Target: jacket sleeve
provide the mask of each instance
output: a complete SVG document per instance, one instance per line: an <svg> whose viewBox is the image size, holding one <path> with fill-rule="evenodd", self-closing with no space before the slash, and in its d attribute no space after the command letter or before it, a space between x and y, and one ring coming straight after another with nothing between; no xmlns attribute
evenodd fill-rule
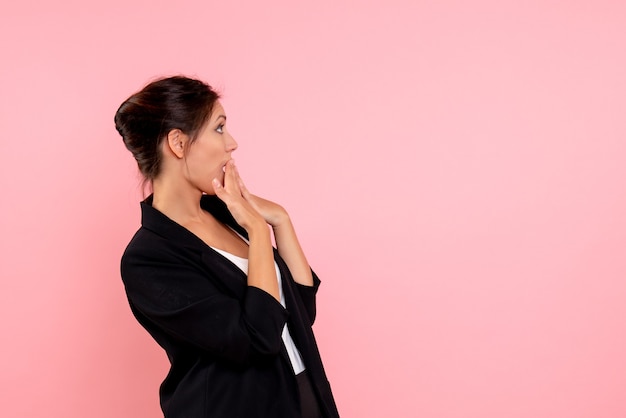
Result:
<svg viewBox="0 0 626 418"><path fill-rule="evenodd" d="M308 286L300 284L294 281L297 290L299 294L304 306L310 321L309 325L313 325L315 321L316 315L316 295L319 288L321 282L320 280L314 271L312 271L313 281L314 281L313 286Z"/></svg>
<svg viewBox="0 0 626 418"><path fill-rule="evenodd" d="M121 272L129 301L133 307L160 331L175 340L237 365L250 364L260 357L278 355L281 349L281 333L289 314L273 296L258 288L248 286L242 301L221 292L203 272L164 250L136 251L128 248L122 258Z"/></svg>

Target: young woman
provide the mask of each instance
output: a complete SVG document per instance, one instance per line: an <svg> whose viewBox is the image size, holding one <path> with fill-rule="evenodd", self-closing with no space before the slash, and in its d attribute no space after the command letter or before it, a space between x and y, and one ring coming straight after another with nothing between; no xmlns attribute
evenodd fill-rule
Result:
<svg viewBox="0 0 626 418"><path fill-rule="evenodd" d="M130 242L121 260L121 273L132 312L140 323L167 353L172 366L160 389L161 406L166 418L236 417L253 418L339 417L311 327L316 315L316 294L320 281L308 265L287 212L279 205L251 194L241 180L232 156L238 145L226 127L226 115L219 101L219 95L203 82L185 77L172 77L154 81L121 104L115 116L115 126L153 192L141 205L142 225ZM272 245L270 227L273 231L276 249Z"/></svg>

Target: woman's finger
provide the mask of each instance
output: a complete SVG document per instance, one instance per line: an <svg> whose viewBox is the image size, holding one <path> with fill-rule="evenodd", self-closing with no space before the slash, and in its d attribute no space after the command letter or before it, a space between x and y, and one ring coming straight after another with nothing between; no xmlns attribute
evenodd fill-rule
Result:
<svg viewBox="0 0 626 418"><path fill-rule="evenodd" d="M258 203L259 199L255 196L249 192L249 191L245 185L241 177L238 177L238 182L241 193L241 194L246 201L250 203L255 210L262 214L264 210L260 207Z"/></svg>
<svg viewBox="0 0 626 418"><path fill-rule="evenodd" d="M241 193L244 198L249 201L250 199L251 194L250 193L246 187L241 177L238 177L238 182Z"/></svg>
<svg viewBox="0 0 626 418"><path fill-rule="evenodd" d="M253 200L254 200L255 196L250 193L238 172L238 170L235 166L235 171L240 191L243 197L248 201L254 204L255 204L255 209L259 210L258 209L258 208Z"/></svg>
<svg viewBox="0 0 626 418"><path fill-rule="evenodd" d="M235 194L240 194L241 192L239 187L238 176L235 165L234 160L230 159L225 166L225 171L224 188L231 192Z"/></svg>
<svg viewBox="0 0 626 418"><path fill-rule="evenodd" d="M220 182L216 177L212 181L213 188L215 193L218 198L226 203L229 197L227 192L224 189L224 188Z"/></svg>

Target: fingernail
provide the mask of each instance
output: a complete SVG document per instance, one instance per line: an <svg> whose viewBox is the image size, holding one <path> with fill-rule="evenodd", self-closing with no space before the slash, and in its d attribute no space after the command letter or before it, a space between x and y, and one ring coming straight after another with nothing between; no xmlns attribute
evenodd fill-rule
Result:
<svg viewBox="0 0 626 418"><path fill-rule="evenodd" d="M218 187L222 187L221 186L220 182L216 179L212 179L214 180L212 181L214 186L220 188Z"/></svg>

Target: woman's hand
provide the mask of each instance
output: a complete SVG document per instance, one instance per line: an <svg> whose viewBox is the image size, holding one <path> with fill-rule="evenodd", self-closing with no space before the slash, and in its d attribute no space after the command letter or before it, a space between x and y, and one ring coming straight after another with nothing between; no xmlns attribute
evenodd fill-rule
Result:
<svg viewBox="0 0 626 418"><path fill-rule="evenodd" d="M243 196L251 205L264 219L270 225L275 228L289 221L289 217L285 209L281 206L275 203L252 194L248 190L239 176L239 187Z"/></svg>
<svg viewBox="0 0 626 418"><path fill-rule="evenodd" d="M237 185L237 190L244 199L257 213L261 215L264 220L273 227L278 227L285 222L289 221L289 217L285 209L281 206L275 203L252 194L248 190L242 180L235 165L229 161L225 169L233 176L225 176L225 183L227 182L235 181Z"/></svg>
<svg viewBox="0 0 626 418"><path fill-rule="evenodd" d="M252 229L262 227L267 229L267 221L262 214L257 208L257 204L252 202L256 200L244 187L242 188L243 183L240 178L233 160L229 160L225 166L224 184L222 185L218 179L213 179L213 187L216 194L227 206L236 221L250 233Z"/></svg>

